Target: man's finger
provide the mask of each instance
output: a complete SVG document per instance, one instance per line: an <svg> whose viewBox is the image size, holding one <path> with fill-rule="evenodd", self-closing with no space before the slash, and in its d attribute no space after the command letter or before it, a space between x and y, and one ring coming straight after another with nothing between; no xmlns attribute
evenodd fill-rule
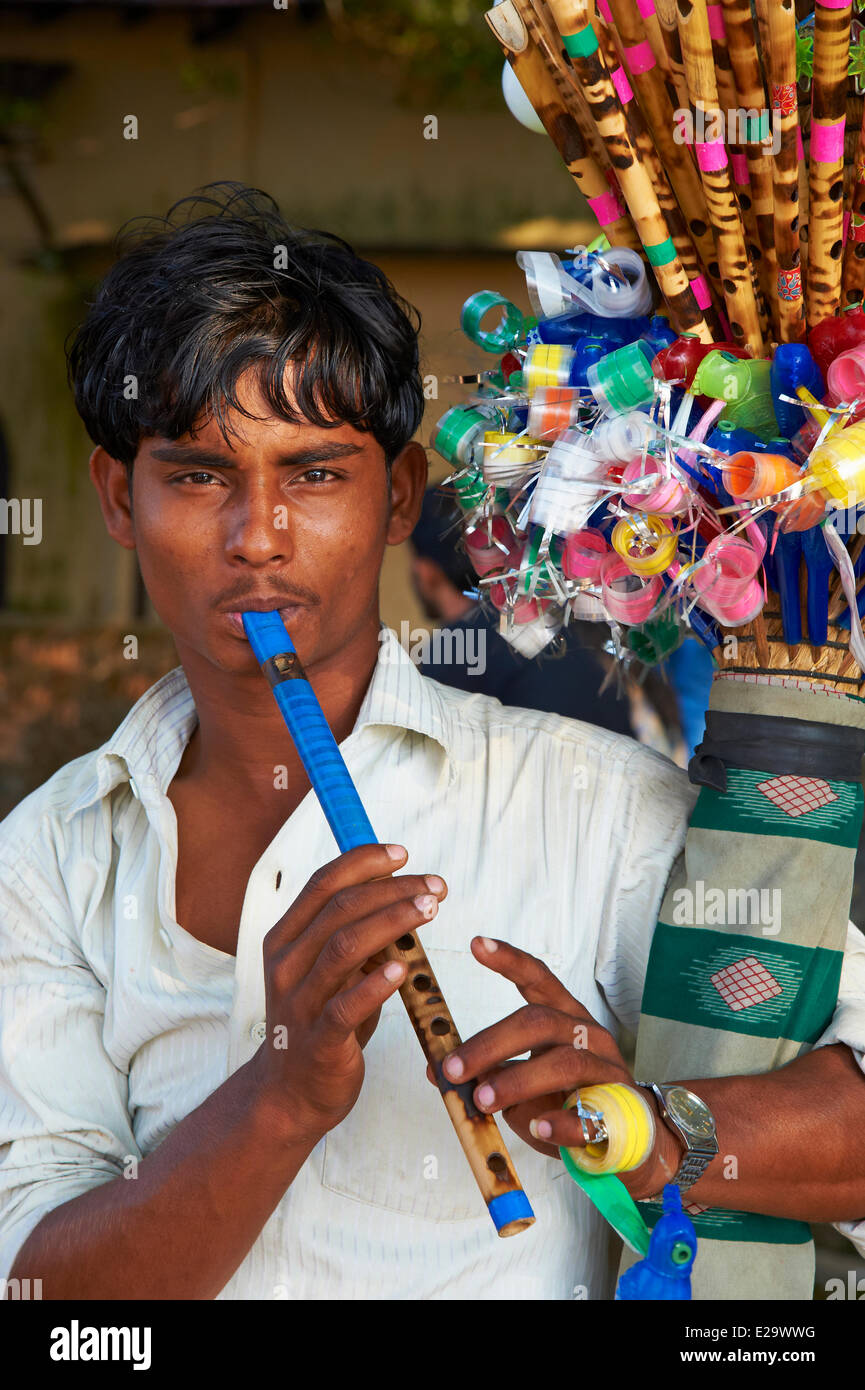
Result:
<svg viewBox="0 0 865 1390"><path fill-rule="evenodd" d="M471 940L472 954L488 968L511 980L528 1003L544 1005L583 1017L593 1025L597 1022L582 1005L558 979L543 961L509 943L487 937L476 937Z"/></svg>

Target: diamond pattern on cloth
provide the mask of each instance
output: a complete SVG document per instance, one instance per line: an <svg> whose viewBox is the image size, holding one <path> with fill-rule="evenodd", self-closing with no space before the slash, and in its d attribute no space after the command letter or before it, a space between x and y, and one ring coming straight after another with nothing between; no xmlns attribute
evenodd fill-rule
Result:
<svg viewBox="0 0 865 1390"><path fill-rule="evenodd" d="M764 1002L782 993L783 988L767 968L753 956L748 956L726 967L710 977L712 984L732 1011L736 1012Z"/></svg>
<svg viewBox="0 0 865 1390"><path fill-rule="evenodd" d="M771 778L757 784L757 789L774 805L790 817L798 817L826 806L839 798L825 780L817 778L792 775L785 775Z"/></svg>

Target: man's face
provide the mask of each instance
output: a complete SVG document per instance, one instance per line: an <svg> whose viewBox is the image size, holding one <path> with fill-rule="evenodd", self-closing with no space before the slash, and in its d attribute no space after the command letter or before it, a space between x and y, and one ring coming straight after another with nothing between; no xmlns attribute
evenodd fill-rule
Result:
<svg viewBox="0 0 865 1390"><path fill-rule="evenodd" d="M95 469L106 481L98 485L110 531L122 544L136 547L144 582L156 612L175 638L183 664L195 654L224 671L258 670L239 617L245 607L279 608L304 664L311 667L344 650L360 634L378 636L378 577L386 546L404 540L415 522L425 478L425 458L419 445L408 445L394 465L393 496L389 498L383 450L373 437L346 424L324 429L310 423L290 424L270 414L251 377L242 378L237 396L243 406L262 420L230 415L230 443L214 420L176 442L153 436L142 441L133 468L131 517L109 515L111 499L121 485L104 460Z"/></svg>

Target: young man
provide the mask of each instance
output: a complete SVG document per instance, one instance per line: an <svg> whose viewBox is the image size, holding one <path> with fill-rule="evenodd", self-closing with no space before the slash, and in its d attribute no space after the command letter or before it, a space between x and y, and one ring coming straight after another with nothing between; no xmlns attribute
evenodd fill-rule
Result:
<svg viewBox="0 0 865 1390"><path fill-rule="evenodd" d="M682 771L628 739L558 716L507 708L424 679L378 621L378 583L384 548L407 539L420 511L427 460L413 437L422 415L415 322L383 275L335 237L291 229L264 195L231 186L125 244L69 353L76 402L95 444L89 466L110 535L137 554L154 608L174 635L181 665L149 690L104 747L66 766L19 806L0 828L0 1057L0 1275L41 1278L45 1298L529 1298L610 1297L613 1285L609 1228L562 1172L557 1145L583 1143L580 1125L561 1105L577 1085L632 1079L616 1042L621 1026L635 1027L652 929L671 864L683 843L694 792ZM820 1048L775 1074L689 1081L716 1119L721 1152L739 1157L735 1185L712 1162L691 1192L702 1204L853 1223L865 1212L865 1085L853 1047L865 1044L838 1023ZM456 1056L481 1108L498 1115L538 1221L518 1238L497 1240L398 997L401 976L378 953L408 931L419 931L465 1042ZM382 843L338 855L242 628L241 611L279 607ZM684 1160L681 1142L658 1117L653 1155L625 1179L636 1198L654 1195Z"/></svg>

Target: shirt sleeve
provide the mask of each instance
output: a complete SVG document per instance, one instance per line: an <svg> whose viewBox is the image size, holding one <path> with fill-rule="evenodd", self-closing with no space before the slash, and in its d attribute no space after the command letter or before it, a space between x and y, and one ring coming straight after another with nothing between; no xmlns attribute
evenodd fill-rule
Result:
<svg viewBox="0 0 865 1390"><path fill-rule="evenodd" d="M127 1157L139 1158L128 1111L128 1077L113 1064L102 1043L105 991L83 954L63 884L48 816L43 818L28 845L0 833L0 1277L8 1277L20 1247L45 1214L94 1187L122 1175Z"/></svg>
<svg viewBox="0 0 865 1390"><path fill-rule="evenodd" d="M636 744L616 788L616 821L611 842L620 847L610 864L597 949L595 977L618 1021L631 1033L636 1034L651 944L663 896L677 855L683 853L689 818L699 790L689 783L687 773L660 753Z"/></svg>
<svg viewBox="0 0 865 1390"><path fill-rule="evenodd" d="M814 1048L840 1043L847 1045L852 1051L861 1070L865 1073L865 937L852 921L848 923L847 939L839 989L838 1003L829 1027L816 1043ZM833 1223L838 1231L848 1238L861 1256L865 1257L865 1215L861 1220ZM865 1104L865 1081L863 1081L863 1104Z"/></svg>

